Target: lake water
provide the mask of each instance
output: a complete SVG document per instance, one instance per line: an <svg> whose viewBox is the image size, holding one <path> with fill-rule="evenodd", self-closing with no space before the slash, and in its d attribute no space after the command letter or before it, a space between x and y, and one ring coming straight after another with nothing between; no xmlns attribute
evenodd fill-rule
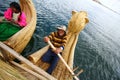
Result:
<svg viewBox="0 0 120 80"><path fill-rule="evenodd" d="M84 69L84 72L78 77L82 80L120 80L120 26L119 28L120 24L120 1L118 0L110 0L112 1L106 0L101 0L99 1L103 4L101 5L91 0L77 0L79 1L71 0L46 0L48 1L42 0L33 0L34 3L36 8L37 14L37 26L33 36L30 42L25 49L22 54L26 57L28 55L40 49L46 45L43 41L43 37L49 34L50 32L55 31L55 27L59 25L68 25L68 22L71 16L71 11L74 10L79 11L84 10L88 12L89 21L90 21L83 31L80 33L77 45L75 51L75 55L74 66L79 66L80 69ZM9 0L7 3L6 0L0 0L0 15L2 16L4 11L9 6L8 4L12 1L16 1L14 0Z"/></svg>

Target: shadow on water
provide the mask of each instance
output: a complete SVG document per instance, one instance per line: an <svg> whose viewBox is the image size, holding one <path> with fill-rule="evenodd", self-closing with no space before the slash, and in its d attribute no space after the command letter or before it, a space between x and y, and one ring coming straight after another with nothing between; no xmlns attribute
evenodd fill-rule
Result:
<svg viewBox="0 0 120 80"><path fill-rule="evenodd" d="M74 66L78 66L83 69L84 69L84 72L79 76L81 80L120 80L120 48L119 50L120 44L119 45L120 41L120 27L119 29L120 22L119 24L120 19L120 15L119 15L103 6L94 2L91 0L82 0L78 1L70 0L56 0L58 1L51 0L47 1L39 0L34 0L34 2L37 12L37 26L34 34L31 40L25 49L22 54L26 57L32 53L40 49L46 45L48 45L47 44L43 42L43 37L49 34L50 32L55 31L56 28L55 27L59 25L68 25L68 22L71 16L71 11L74 10L81 11L79 10L84 10L88 12L88 14L90 22L81 33L79 36L78 42L76 47L75 54ZM2 0L0 0L0 6L3 5L0 8L0 14L3 15L4 10L9 6L6 4L10 3ZM119 8L120 8L120 6L118 5L114 5ZM13 1L15 0L10 0L10 2Z"/></svg>

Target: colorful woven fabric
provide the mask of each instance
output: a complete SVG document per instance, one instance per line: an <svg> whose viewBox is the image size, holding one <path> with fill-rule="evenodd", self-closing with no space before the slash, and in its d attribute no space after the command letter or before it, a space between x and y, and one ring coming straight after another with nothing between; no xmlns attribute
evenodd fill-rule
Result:
<svg viewBox="0 0 120 80"><path fill-rule="evenodd" d="M0 24L0 41L4 41L11 37L13 35L21 29L21 28L16 25L13 24L9 22L3 22L1 23Z"/></svg>

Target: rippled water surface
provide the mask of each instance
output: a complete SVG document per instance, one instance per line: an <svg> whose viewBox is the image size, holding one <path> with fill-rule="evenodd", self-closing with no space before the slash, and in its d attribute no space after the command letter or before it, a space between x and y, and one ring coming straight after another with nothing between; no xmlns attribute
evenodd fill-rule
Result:
<svg viewBox="0 0 120 80"><path fill-rule="evenodd" d="M81 33L80 33L77 45L75 51L75 55L74 66L79 66L79 68L84 69L84 72L79 76L81 80L120 80L120 32L120 6L120 1L118 0L111 0L108 4L107 1L109 0L103 1L105 0L100 0L102 4L102 5L99 4L94 2L91 0L76 0L78 1L72 0L33 0L34 3L37 11L37 27L32 38L30 42L27 46L23 52L23 54L25 57L30 54L45 46L46 45L43 41L43 37L49 34L50 32L55 31L55 27L59 25L68 25L68 22L71 16L71 12L72 10L76 10L79 11L84 10L88 12L88 16L90 21L89 23ZM4 0L0 0L0 14L2 17L4 10L9 6L8 4L12 1L16 1L14 0L10 0L8 1Z"/></svg>

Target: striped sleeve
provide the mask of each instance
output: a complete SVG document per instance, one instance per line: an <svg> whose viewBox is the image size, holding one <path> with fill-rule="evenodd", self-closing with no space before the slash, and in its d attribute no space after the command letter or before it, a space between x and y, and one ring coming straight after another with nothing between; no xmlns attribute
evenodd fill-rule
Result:
<svg viewBox="0 0 120 80"><path fill-rule="evenodd" d="M48 36L50 40L53 40L53 38L55 35L55 33L53 32Z"/></svg>
<svg viewBox="0 0 120 80"><path fill-rule="evenodd" d="M65 36L62 41L63 48L64 46L65 48L65 46L67 42L67 36Z"/></svg>

